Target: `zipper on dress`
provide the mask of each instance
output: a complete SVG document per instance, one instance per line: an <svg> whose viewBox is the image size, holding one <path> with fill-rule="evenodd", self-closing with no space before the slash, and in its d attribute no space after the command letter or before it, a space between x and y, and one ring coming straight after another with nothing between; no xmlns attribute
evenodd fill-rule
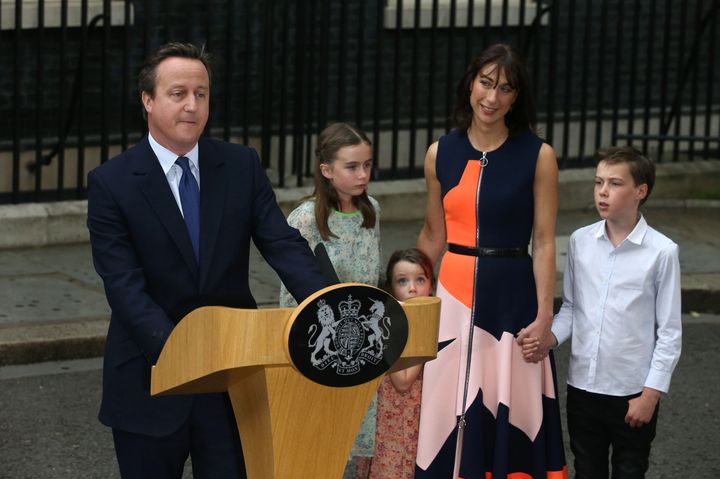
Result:
<svg viewBox="0 0 720 479"><path fill-rule="evenodd" d="M477 255L474 260L472 304L469 325L468 342L465 377L462 406L460 418L458 419L456 449L453 475L453 479L457 479L459 475L462 456L462 448L464 437L464 432L466 425L466 419L465 421L469 384L474 328L474 320L476 308L476 297L478 262ZM476 247L479 247L479 198L483 173L488 163L487 152L482 152L482 157L479 161L480 170L477 181L475 206L476 210Z"/></svg>

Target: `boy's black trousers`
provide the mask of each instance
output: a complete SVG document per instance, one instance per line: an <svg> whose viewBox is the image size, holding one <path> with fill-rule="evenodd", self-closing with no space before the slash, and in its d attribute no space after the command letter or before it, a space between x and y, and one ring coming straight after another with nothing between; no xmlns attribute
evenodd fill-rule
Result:
<svg viewBox="0 0 720 479"><path fill-rule="evenodd" d="M641 394L626 396L612 396L588 392L568 385L567 392L567 415L571 449L575 457L574 463L576 474L574 479L607 479L609 475L608 455L611 446L612 479L639 479L644 478L649 465L649 458L651 443L655 436L659 407L659 402L650 423L638 428L631 428L625 421L629 400Z"/></svg>

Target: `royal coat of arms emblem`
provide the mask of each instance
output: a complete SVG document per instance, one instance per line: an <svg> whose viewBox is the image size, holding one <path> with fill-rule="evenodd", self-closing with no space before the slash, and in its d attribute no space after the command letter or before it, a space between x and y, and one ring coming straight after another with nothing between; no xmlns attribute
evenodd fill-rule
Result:
<svg viewBox="0 0 720 479"><path fill-rule="evenodd" d="M348 294L347 300L340 301L338 305L339 319L336 319L335 313L323 298L317 302L317 324L310 325L308 332L308 347L313 348L311 355L311 362L316 369L323 370L328 367L335 367L337 374L348 375L357 373L362 365L367 363L376 364L383 358L384 348L384 341L390 337L391 319L385 315L384 301L378 299L368 298L370 304L367 310L369 314L361 314L362 302Z"/></svg>
<svg viewBox="0 0 720 479"><path fill-rule="evenodd" d="M373 287L356 284L332 288L305 304L297 313L289 335L289 352L295 366L307 377L322 384L341 387L361 384L382 374L398 359L404 348L408 332L407 319L399 303L385 291Z"/></svg>

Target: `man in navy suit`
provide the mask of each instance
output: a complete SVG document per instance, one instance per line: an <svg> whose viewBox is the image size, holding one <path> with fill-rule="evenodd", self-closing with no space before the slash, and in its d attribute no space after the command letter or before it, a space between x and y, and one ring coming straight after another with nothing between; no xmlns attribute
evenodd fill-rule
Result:
<svg viewBox="0 0 720 479"><path fill-rule="evenodd" d="M123 478L180 478L188 455L192 457L194 478L228 478L245 477L239 438L229 398L225 393L150 397L150 371L172 329L187 314L200 306L213 305L242 308L256 308L248 283L249 243L251 238L298 302L326 285L313 254L300 234L287 224L254 149L201 137L209 115L210 73L207 56L191 44L167 43L148 59L139 74L139 88L150 133L135 146L88 173L88 222L95 268L102 278L112 313L107 337L99 421L111 427L120 470Z"/></svg>

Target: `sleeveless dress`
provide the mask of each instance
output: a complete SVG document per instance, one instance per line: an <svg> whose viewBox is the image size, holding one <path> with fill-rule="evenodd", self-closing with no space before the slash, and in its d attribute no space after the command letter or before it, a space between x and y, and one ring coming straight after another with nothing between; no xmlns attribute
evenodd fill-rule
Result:
<svg viewBox="0 0 720 479"><path fill-rule="evenodd" d="M416 478L450 478L455 465L459 418L465 405L465 424L460 459L460 477L466 479L532 479L543 478L558 479L567 477L554 366L552 354L538 364L526 363L514 335L534 320L537 312L537 301L531 256L479 257L445 252L439 272L437 294L442 300L437 359L425 364L417 458ZM436 161L436 172L441 188L448 242L468 247L527 248L532 231L534 211L533 186L536 164L542 140L529 131L508 139L496 150L486 153L487 163L483 165L483 154L472 147L466 133L455 130L439 140Z"/></svg>

